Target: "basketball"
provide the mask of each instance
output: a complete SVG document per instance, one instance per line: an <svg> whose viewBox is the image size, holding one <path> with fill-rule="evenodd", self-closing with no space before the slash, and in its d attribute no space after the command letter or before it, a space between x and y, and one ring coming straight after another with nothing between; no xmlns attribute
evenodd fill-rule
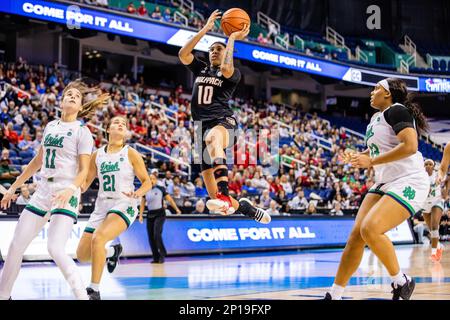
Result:
<svg viewBox="0 0 450 320"><path fill-rule="evenodd" d="M221 27L225 35L229 36L231 33L239 31L243 29L245 24L250 24L251 22L249 15L243 10L239 8L233 8L226 11L223 15L221 19Z"/></svg>

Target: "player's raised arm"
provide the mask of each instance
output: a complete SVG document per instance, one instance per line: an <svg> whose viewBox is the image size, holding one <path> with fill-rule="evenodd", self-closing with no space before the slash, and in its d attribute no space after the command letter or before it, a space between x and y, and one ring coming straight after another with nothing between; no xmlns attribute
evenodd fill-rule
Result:
<svg viewBox="0 0 450 320"><path fill-rule="evenodd" d="M97 175L97 168L96 163L97 151L95 151L90 158L89 169L86 179L81 186L81 191L82 193L86 192L94 180Z"/></svg>
<svg viewBox="0 0 450 320"><path fill-rule="evenodd" d="M225 78L229 78L233 75L234 71L233 55L234 51L234 44L235 40L241 40L245 39L248 34L250 30L250 25L245 25L243 29L239 31L233 33L229 36L225 51L223 55L222 61L220 67L222 73Z"/></svg>
<svg viewBox="0 0 450 320"><path fill-rule="evenodd" d="M221 17L221 13L219 10L215 10L208 19L208 20L204 27L193 37L181 48L178 54L180 60L184 65L188 65L193 62L194 56L192 52L197 44L206 33L212 29L216 20Z"/></svg>

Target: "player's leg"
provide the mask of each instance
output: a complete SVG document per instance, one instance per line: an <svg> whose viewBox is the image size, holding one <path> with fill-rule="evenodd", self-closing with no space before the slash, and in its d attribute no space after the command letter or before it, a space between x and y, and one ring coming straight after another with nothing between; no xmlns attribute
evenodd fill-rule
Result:
<svg viewBox="0 0 450 320"><path fill-rule="evenodd" d="M394 296L393 299L397 300L401 297L408 300L414 288L414 281L401 271L394 247L390 239L384 234L388 231L396 227L411 216L412 212L406 208L396 200L388 196L383 196L370 210L361 223L361 234L362 238L373 252L385 266L392 279L392 283Z"/></svg>
<svg viewBox="0 0 450 320"><path fill-rule="evenodd" d="M429 211L427 212L423 212L422 215L426 224L431 231L431 212Z"/></svg>
<svg viewBox="0 0 450 320"><path fill-rule="evenodd" d="M69 239L72 232L74 221L73 217L60 214L53 214L50 220L50 224L48 232L48 241L47 245L49 254L58 266L72 290L76 298L82 300L86 300L87 297L83 280L77 266L72 258L67 254L65 250L67 242Z"/></svg>
<svg viewBox="0 0 450 320"><path fill-rule="evenodd" d="M442 253L443 249L439 241L439 232L440 222L442 215L443 211L440 206L433 206L431 211L430 218L430 224L429 226L431 238L431 244L432 248L431 257L432 261L437 262L441 261Z"/></svg>
<svg viewBox="0 0 450 320"><path fill-rule="evenodd" d="M81 238L77 248L76 253L77 260L81 263L86 263L91 261L91 251L92 233L85 230Z"/></svg>
<svg viewBox="0 0 450 320"><path fill-rule="evenodd" d="M152 252L152 256L153 262L158 262L160 258L157 245L156 246L155 235L155 224L156 216L147 216L147 232L149 244Z"/></svg>
<svg viewBox="0 0 450 320"><path fill-rule="evenodd" d="M166 219L166 217L162 215L163 216L160 216L156 217L154 225L154 232L153 230L154 236L154 241L159 255L159 259L157 260L159 263L163 263L165 258L167 254L167 252L163 242L162 231L163 233L163 226Z"/></svg>
<svg viewBox="0 0 450 320"><path fill-rule="evenodd" d="M356 271L360 264L364 251L365 243L361 236L360 230L361 224L371 208L377 203L381 197L381 194L368 193L365 197L358 211L353 228L348 239L340 261L337 273L332 287L329 293L331 299L340 300L346 285L351 277Z"/></svg>
<svg viewBox="0 0 450 320"><path fill-rule="evenodd" d="M46 212L35 207L28 205L22 212L15 229L14 235L9 247L7 257L0 276L0 300L5 300L10 298L11 292L15 281L19 273L23 257L24 252L31 242L39 233L43 228L47 221L47 216Z"/></svg>
<svg viewBox="0 0 450 320"><path fill-rule="evenodd" d="M114 240L116 238L128 228L128 225L124 219L120 215L114 214L109 214L101 225L97 228L92 237L92 259L91 282L88 287L99 293L99 286L103 271L106 261L108 249L106 247L107 242ZM100 299L100 295L98 293L98 299ZM92 300L93 295L90 296Z"/></svg>

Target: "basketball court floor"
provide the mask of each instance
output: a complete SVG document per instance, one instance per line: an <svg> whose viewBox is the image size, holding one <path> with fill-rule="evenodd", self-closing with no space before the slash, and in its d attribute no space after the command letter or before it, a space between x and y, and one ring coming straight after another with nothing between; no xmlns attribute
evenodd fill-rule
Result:
<svg viewBox="0 0 450 320"><path fill-rule="evenodd" d="M164 264L150 264L150 259L122 259L114 274L109 274L106 269L101 287L102 299L111 299L132 300L136 299L169 300L185 299L200 300L208 299L223 300L231 299L256 300L279 299L287 300L318 299L322 298L327 288L332 284L343 249L328 250L317 250L287 251L180 257L169 257ZM432 263L429 259L430 250L428 245L409 245L396 247L401 268L416 279L416 290L411 299L422 300L436 299L441 300L450 299L450 250L445 251L441 263ZM49 262L24 263L12 295L13 299L72 299L71 292L62 275L54 264ZM366 248L361 266L351 280L344 295L344 299L391 299L390 278L375 256ZM86 283L90 281L90 265L79 265Z"/></svg>

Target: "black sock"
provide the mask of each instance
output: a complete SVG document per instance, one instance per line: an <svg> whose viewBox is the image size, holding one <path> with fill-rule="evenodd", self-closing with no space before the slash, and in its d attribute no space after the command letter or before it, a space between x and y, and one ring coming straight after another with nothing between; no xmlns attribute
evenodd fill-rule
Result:
<svg viewBox="0 0 450 320"><path fill-rule="evenodd" d="M220 193L226 196L229 196L228 181L221 181L217 183L217 186Z"/></svg>

